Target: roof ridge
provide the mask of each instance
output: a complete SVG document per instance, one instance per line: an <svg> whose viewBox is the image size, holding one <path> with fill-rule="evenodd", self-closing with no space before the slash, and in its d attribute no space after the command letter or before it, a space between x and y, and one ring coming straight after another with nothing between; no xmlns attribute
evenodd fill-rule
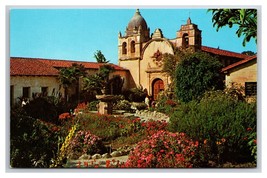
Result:
<svg viewBox="0 0 267 178"><path fill-rule="evenodd" d="M78 61L71 59L72 60L64 59L50 59L46 58L32 57L11 57L9 58L18 59L32 59L41 60L52 61L61 62L59 61L66 62L81 63L87 63L102 64L109 64L121 67L119 65L111 63L101 63L90 61Z"/></svg>
<svg viewBox="0 0 267 178"><path fill-rule="evenodd" d="M232 54L239 55L237 56L233 56L236 57L241 58L245 58L249 56L241 53L240 53L227 50L223 49L214 48L214 47L205 46L201 46L202 51L204 47L204 52L205 50L205 48L213 50L219 52L219 51L224 52L226 52Z"/></svg>
<svg viewBox="0 0 267 178"><path fill-rule="evenodd" d="M224 72L235 67L248 62L252 60L257 58L257 55L252 55L254 56L248 56L248 57L244 59L234 63L223 68L222 69L221 71Z"/></svg>

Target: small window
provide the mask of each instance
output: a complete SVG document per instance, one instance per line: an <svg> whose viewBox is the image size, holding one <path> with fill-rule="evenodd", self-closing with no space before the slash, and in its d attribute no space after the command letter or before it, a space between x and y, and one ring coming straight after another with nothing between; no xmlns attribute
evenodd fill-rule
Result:
<svg viewBox="0 0 267 178"><path fill-rule="evenodd" d="M188 48L189 46L189 41L188 34L186 33L183 35L182 44L183 42L182 46Z"/></svg>
<svg viewBox="0 0 267 178"><path fill-rule="evenodd" d="M131 53L135 53L135 42L133 40L131 43Z"/></svg>
<svg viewBox="0 0 267 178"><path fill-rule="evenodd" d="M23 98L30 98L30 87L23 87Z"/></svg>
<svg viewBox="0 0 267 178"><path fill-rule="evenodd" d="M245 82L245 95L248 96L255 96L257 93L257 82Z"/></svg>
<svg viewBox="0 0 267 178"><path fill-rule="evenodd" d="M127 43L125 42L123 42L122 47L122 54L127 54Z"/></svg>
<svg viewBox="0 0 267 178"><path fill-rule="evenodd" d="M48 94L48 87L41 87L41 92L43 96L47 96Z"/></svg>
<svg viewBox="0 0 267 178"><path fill-rule="evenodd" d="M14 103L14 85L11 85L10 88L10 101L11 107Z"/></svg>

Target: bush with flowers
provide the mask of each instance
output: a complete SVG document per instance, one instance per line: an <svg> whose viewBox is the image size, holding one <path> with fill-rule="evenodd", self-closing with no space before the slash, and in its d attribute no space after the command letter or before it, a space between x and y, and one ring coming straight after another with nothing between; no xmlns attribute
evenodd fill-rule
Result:
<svg viewBox="0 0 267 178"><path fill-rule="evenodd" d="M68 150L69 154L68 155L70 158L75 159L79 158L81 155L86 154L90 155L93 154L98 153L102 153L106 151L101 139L101 138L93 134L89 131L78 130L76 133L70 141L69 147Z"/></svg>
<svg viewBox="0 0 267 178"><path fill-rule="evenodd" d="M70 119L71 117L70 113L66 112L67 113L63 113L59 115L59 120L62 121L67 120L65 119Z"/></svg>
<svg viewBox="0 0 267 178"><path fill-rule="evenodd" d="M146 136L150 136L156 133L157 131L162 130L166 130L167 126L167 122L163 120L162 121L158 120L157 121L151 120L147 120L149 121L143 122L141 124L142 130L144 135Z"/></svg>
<svg viewBox="0 0 267 178"><path fill-rule="evenodd" d="M243 101L240 101L230 95L220 91L213 91L211 92L207 92L200 101L193 101L181 104L171 116L170 121L169 129L174 132L186 132L192 139L196 139L203 143L207 143L201 148L206 149L203 153L202 157L214 161L219 164L222 164L228 161L237 163L246 162L251 162L253 158L250 151L247 138L251 135L251 133L256 131L256 103L247 103ZM247 132L249 127L251 131Z"/></svg>
<svg viewBox="0 0 267 178"><path fill-rule="evenodd" d="M113 140L119 137L126 136L128 136L140 129L141 125L140 118L132 118L116 117L111 115L107 115L93 114L85 113L87 114L81 114L76 117L76 120L78 120L78 123L81 130L90 130L90 132L100 137L105 141Z"/></svg>
<svg viewBox="0 0 267 178"><path fill-rule="evenodd" d="M166 131L161 130L144 140L138 143L134 150L130 154L128 160L120 167L131 168L190 168L194 166L193 164L195 155L195 151L197 150L198 146L198 142L194 142L190 139L183 133L173 133Z"/></svg>

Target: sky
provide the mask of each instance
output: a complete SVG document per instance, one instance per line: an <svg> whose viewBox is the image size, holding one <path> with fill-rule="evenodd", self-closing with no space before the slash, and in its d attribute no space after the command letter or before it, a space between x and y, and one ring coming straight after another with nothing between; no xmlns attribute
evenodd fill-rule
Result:
<svg viewBox="0 0 267 178"><path fill-rule="evenodd" d="M9 11L10 19L10 24L9 28L10 38L10 57L23 57L72 60L79 61L86 61L95 62L94 53L99 49L111 63L118 64L118 33L120 32L124 35L126 27L136 11L134 8L104 8L100 9L94 8L79 8L75 9L65 8L44 8L34 9L13 8ZM257 52L257 46L253 38L244 48L242 45L243 38L238 38L236 34L237 27L230 28L224 27L217 32L211 21L213 15L205 9L194 8L192 9L166 8L162 9L158 8L140 8L140 13L146 21L151 33L157 28L161 29L165 38L172 39L176 37L176 33L180 28L182 24L186 24L186 20L190 17L193 23L197 25L202 32L202 45L237 52L250 51Z"/></svg>

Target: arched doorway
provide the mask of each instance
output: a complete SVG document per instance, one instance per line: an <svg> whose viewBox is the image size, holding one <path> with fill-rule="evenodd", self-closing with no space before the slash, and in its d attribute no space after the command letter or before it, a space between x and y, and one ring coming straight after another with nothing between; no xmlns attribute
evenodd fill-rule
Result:
<svg viewBox="0 0 267 178"><path fill-rule="evenodd" d="M164 91L164 85L163 80L159 79L155 79L152 83L152 91L153 99L156 100L158 99L158 95L160 91Z"/></svg>

